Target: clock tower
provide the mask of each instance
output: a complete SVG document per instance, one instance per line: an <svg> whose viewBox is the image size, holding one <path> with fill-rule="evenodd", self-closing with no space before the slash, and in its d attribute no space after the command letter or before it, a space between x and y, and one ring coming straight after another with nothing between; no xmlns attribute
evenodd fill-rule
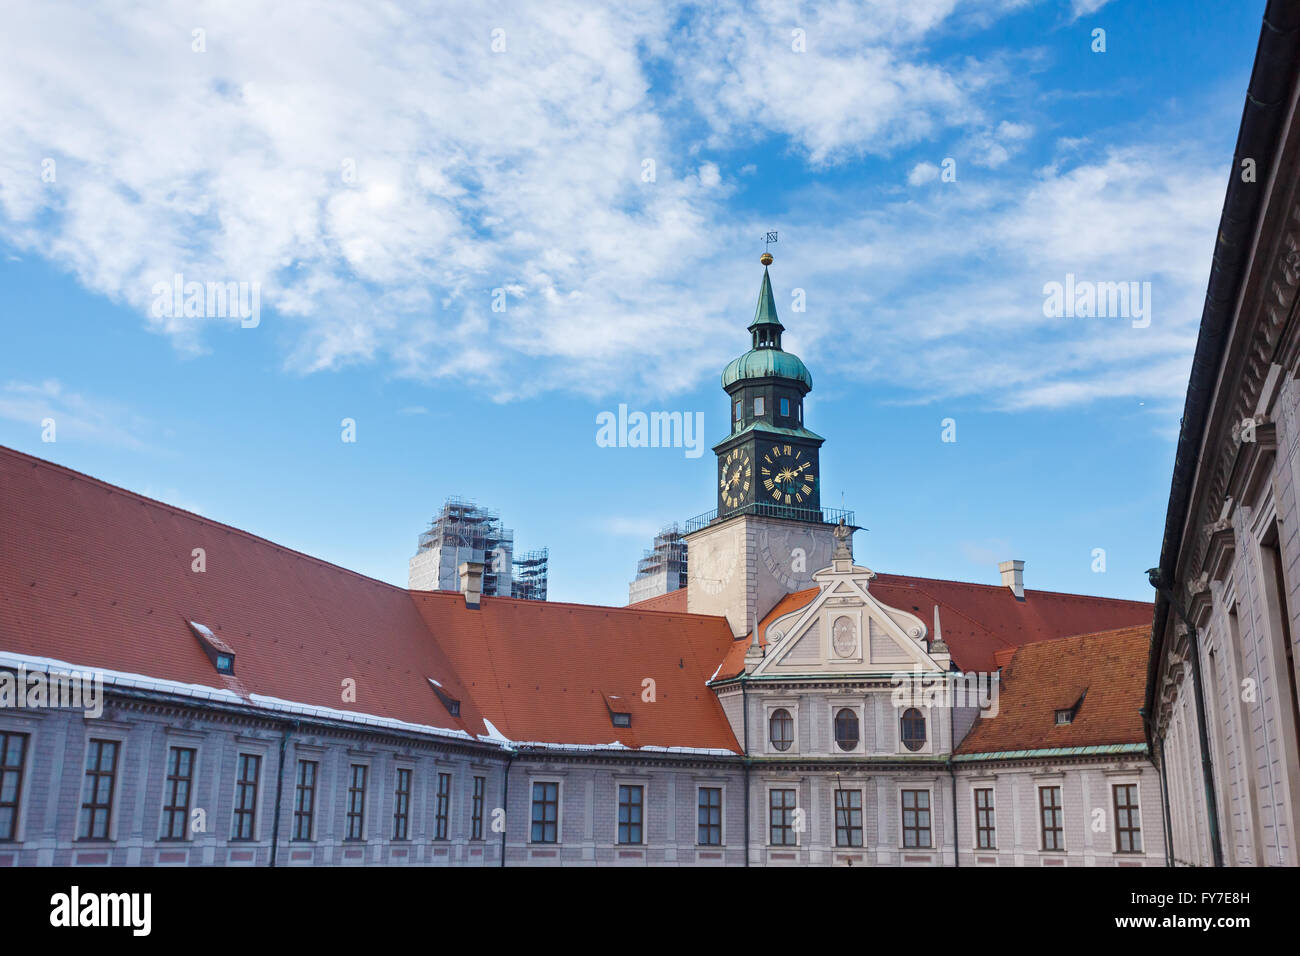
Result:
<svg viewBox="0 0 1300 956"><path fill-rule="evenodd" d="M752 349L729 363L722 374L722 386L729 396L730 434L713 447L718 459L718 517L741 512L775 515L793 520L821 522L818 451L824 439L803 426L803 401L812 387L811 375L800 358L782 349L781 336L784 329L777 316L768 269L773 257L765 253L761 259L764 269L755 316L748 328L752 338Z"/></svg>
<svg viewBox="0 0 1300 956"><path fill-rule="evenodd" d="M819 451L824 439L804 426L804 401L812 386L812 376L800 358L782 348L783 326L778 318L768 269L773 257L765 252L760 260L764 267L755 314L749 326L751 349L728 364L722 374L722 387L728 396L729 433L712 447L717 457L717 511L688 521L688 609L694 613L726 615L736 636L741 636L786 593L813 586L812 573L831 564L834 524L843 516L852 527L852 516L822 510Z"/></svg>

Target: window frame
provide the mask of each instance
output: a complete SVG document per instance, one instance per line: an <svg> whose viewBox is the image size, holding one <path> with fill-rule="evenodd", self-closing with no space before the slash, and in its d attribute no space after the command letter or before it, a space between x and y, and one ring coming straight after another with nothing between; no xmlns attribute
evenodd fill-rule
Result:
<svg viewBox="0 0 1300 956"><path fill-rule="evenodd" d="M1063 784L1059 783L1036 783L1037 795L1037 809L1039 826L1040 852L1057 853L1066 853L1064 821ZM1050 806L1044 803L1044 794L1049 791L1055 791L1055 802ZM1047 846L1049 833L1057 834L1053 842L1060 844L1052 847ZM1046 813L1052 811L1054 826L1049 828Z"/></svg>
<svg viewBox="0 0 1300 956"><path fill-rule="evenodd" d="M759 418L765 415L766 404L764 395L756 395L753 400L754 417Z"/></svg>
<svg viewBox="0 0 1300 956"><path fill-rule="evenodd" d="M453 775L450 771L436 770L435 775L435 787L434 794L435 804L433 840L437 842L447 842L450 837L450 823L452 799Z"/></svg>
<svg viewBox="0 0 1300 956"><path fill-rule="evenodd" d="M839 703L832 701L829 705L831 727L829 752L833 754L853 754L863 752L864 742L864 716L862 706L855 703ZM839 737L839 717L845 712L849 712L856 724L856 737L852 747L845 748L841 745Z"/></svg>
<svg viewBox="0 0 1300 956"><path fill-rule="evenodd" d="M349 762L346 794L343 842L366 842L366 815L370 765L366 762ZM358 787L357 770L361 770L361 781ZM354 821L357 825L354 836ZM359 794L359 807L357 796Z"/></svg>
<svg viewBox="0 0 1300 956"><path fill-rule="evenodd" d="M980 851L997 851L997 832L996 821L997 801L995 787L991 782L986 784L973 785L971 790L972 802L972 825L975 838L973 849ZM987 793L989 797L988 805L981 808L979 795L982 793ZM981 841L985 833L989 833L989 843L985 846ZM987 814L987 824L983 817Z"/></svg>
<svg viewBox="0 0 1300 956"><path fill-rule="evenodd" d="M720 847L725 846L725 823L726 789L724 784L719 782L706 782L696 784L696 847ZM718 796L718 803L716 807L702 805L701 801L702 795L705 791L717 792ZM704 842L700 841L701 827L710 830L717 828L717 842ZM717 812L717 823L710 822L700 823L700 813L706 810L711 812L715 808Z"/></svg>
<svg viewBox="0 0 1300 956"><path fill-rule="evenodd" d="M164 768L163 797L159 842L184 842L190 840L190 810L193 799L194 784L198 760L198 746L187 746L168 742L166 746L166 762ZM190 756L189 773L184 777L173 773L171 760L173 753L189 752ZM187 785L184 804L175 803L178 783L182 781ZM175 822L175 816L179 813L181 817L181 836L170 835L174 829L171 824Z"/></svg>
<svg viewBox="0 0 1300 956"><path fill-rule="evenodd" d="M646 814L646 785L641 782L628 782L618 781L616 785L616 822L615 843L619 846L646 846ZM628 821L623 820L625 806L628 811ZM629 800L624 802L625 790ZM635 791L636 800L631 799ZM626 832L627 839L623 838ZM637 819L633 821L634 814Z"/></svg>
<svg viewBox="0 0 1300 956"><path fill-rule="evenodd" d="M781 397L779 401L780 415L784 418L791 418L790 407L790 399L787 397Z"/></svg>
<svg viewBox="0 0 1300 956"><path fill-rule="evenodd" d="M865 821L866 799L865 789L858 787L837 787L832 790L832 802L834 833L834 848L839 849L850 849L863 848L865 844ZM840 807L840 795L850 796L856 794L858 798L858 806L854 807L850 798L847 807ZM841 842L842 831L848 831L849 842ZM847 822L841 825L841 813L847 813ZM857 843L851 841L855 830L857 835ZM856 825L852 822L855 811L858 819Z"/></svg>
<svg viewBox="0 0 1300 956"><path fill-rule="evenodd" d="M470 839L476 841L484 841L484 812L486 800L487 775L473 775L472 780L471 807L471 832Z"/></svg>
<svg viewBox="0 0 1300 956"><path fill-rule="evenodd" d="M320 776L320 761L298 757L295 778L291 842L313 842L315 837L316 810ZM313 768L310 784L305 784L303 770L308 764ZM307 836L301 836L301 824L305 817ZM305 810L303 794L308 794Z"/></svg>
<svg viewBox="0 0 1300 956"><path fill-rule="evenodd" d="M897 721L898 743L901 753L922 753L929 752L932 746L932 742L929 733L928 721L924 709L910 705L902 710ZM905 723L912 712L919 716L921 726L924 736L917 747L908 746L908 739L905 733Z"/></svg>
<svg viewBox="0 0 1300 956"><path fill-rule="evenodd" d="M799 832L794 829L794 812L799 806L799 789L797 785L789 784L772 784L767 787L767 811L768 815L767 846L773 848L799 847ZM773 802L774 794L793 794L793 802L786 806L784 795L781 806L775 806ZM774 839L778 831L791 838L779 843ZM777 812L782 813L782 822L778 824L773 816Z"/></svg>
<svg viewBox="0 0 1300 956"><path fill-rule="evenodd" d="M932 787L901 786L899 790L900 830L900 849L905 850L934 850L934 803ZM924 794L926 798L926 806L907 807L907 798L909 794ZM918 842L908 846L907 836L910 831L916 833ZM907 821L909 812L916 814L913 825L909 827ZM919 814L923 812L927 815L926 825L921 826ZM925 834L926 842L922 845L919 840L921 832Z"/></svg>
<svg viewBox="0 0 1300 956"><path fill-rule="evenodd" d="M1139 780L1122 780L1112 782L1110 786L1112 797L1112 817L1115 833L1115 853L1127 855L1141 855L1145 853L1145 848L1141 823L1141 800ZM1130 825L1136 821L1136 825L1121 828L1119 815L1122 808L1128 811ZM1121 807L1119 800L1119 792L1122 788L1130 792L1132 802ZM1130 834L1130 847L1126 850L1122 845L1125 833ZM1132 834L1136 834L1136 845L1132 845Z"/></svg>
<svg viewBox="0 0 1300 956"><path fill-rule="evenodd" d="M85 750L83 754L79 810L76 827L77 842L111 842L115 841L116 817L116 804L118 796L117 780L125 752L125 741L121 736L106 735L87 739ZM114 748L114 762L110 771L91 770L87 767L91 750L97 744L111 744ZM99 776L109 777L109 791L106 803L88 802L87 795L96 796L97 787L91 784L92 775L97 785ZM103 835L97 835L94 823L96 810L104 810L106 815ZM83 816L86 810L90 810L90 832L84 835L82 830ZM103 753L101 747L97 754L97 766Z"/></svg>
<svg viewBox="0 0 1300 956"><path fill-rule="evenodd" d="M766 741L768 752L782 754L799 753L798 743L799 735L797 706L786 702L779 703L773 702L768 704L766 711L767 718L766 722L767 726ZM772 723L777 713L782 711L786 713L790 721L790 741L788 746L783 749L777 747L772 730Z"/></svg>
<svg viewBox="0 0 1300 956"><path fill-rule="evenodd" d="M409 766L395 766L394 772L393 833L392 842L410 842L410 821L413 787L414 769Z"/></svg>
<svg viewBox="0 0 1300 956"><path fill-rule="evenodd" d="M562 841L562 812L563 780L544 776L543 778L530 778L529 783L529 844L540 846L558 846ZM538 805L537 790L539 786L553 786L555 790L554 801L546 800L541 801L543 808L543 820L534 820L535 810ZM554 806L554 820L545 819L545 810L546 806ZM542 826L542 837L538 839L534 837L535 829L538 825ZM553 827L553 839L546 839L546 826Z"/></svg>
<svg viewBox="0 0 1300 956"><path fill-rule="evenodd" d="M31 750L32 733L28 731L0 729L0 797L3 793L4 782L11 773L17 777L13 787L13 800L0 802L0 807L11 810L10 826L8 835L0 834L0 843L21 843L24 802L24 787L26 783L28 756ZM10 738L21 738L21 750L16 768L6 763Z"/></svg>
<svg viewBox="0 0 1300 956"><path fill-rule="evenodd" d="M237 749L235 757L234 799L232 803L231 832L230 842L246 843L258 841L262 790L262 777L266 765L264 753L250 750ZM247 766L245 757L255 761L256 769L251 780L245 778L244 774ZM241 809L242 798L251 786L252 806L248 809ZM249 819L248 836L240 836L242 829L240 822L245 817Z"/></svg>

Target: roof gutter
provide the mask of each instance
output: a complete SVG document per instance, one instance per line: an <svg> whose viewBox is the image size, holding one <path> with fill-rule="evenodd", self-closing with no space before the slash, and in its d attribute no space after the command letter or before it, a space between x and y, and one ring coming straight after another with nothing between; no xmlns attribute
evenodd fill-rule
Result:
<svg viewBox="0 0 1300 956"><path fill-rule="evenodd" d="M1246 97L1231 173L1216 240L1197 345L1192 366L1176 454L1159 567L1162 579L1172 585L1176 580L1200 457L1213 404L1215 385L1227 351L1228 339L1251 255L1253 239L1264 208L1267 191L1261 184L1270 181L1300 57L1300 46L1294 39L1300 20L1300 8L1286 0L1269 0L1264 16L1254 66ZM1157 595L1147 673L1146 706L1153 719L1148 729L1148 744L1154 727L1156 687L1170 607L1166 596ZM1257 163L1255 183L1241 180L1242 162L1248 158Z"/></svg>

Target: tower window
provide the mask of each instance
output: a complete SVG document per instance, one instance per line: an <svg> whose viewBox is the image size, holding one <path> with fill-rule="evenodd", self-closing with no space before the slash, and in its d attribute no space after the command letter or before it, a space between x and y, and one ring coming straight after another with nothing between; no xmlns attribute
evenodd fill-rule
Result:
<svg viewBox="0 0 1300 956"><path fill-rule="evenodd" d="M781 398L780 403L780 412L783 417L789 417L790 413L789 398Z"/></svg>
<svg viewBox="0 0 1300 956"><path fill-rule="evenodd" d="M849 708L843 708L836 713L834 720L834 734L837 745L841 750L848 751L854 750L857 746L859 741L859 721L856 712Z"/></svg>
<svg viewBox="0 0 1300 956"><path fill-rule="evenodd" d="M742 402L738 400L734 405L734 419L737 423L742 419Z"/></svg>
<svg viewBox="0 0 1300 956"><path fill-rule="evenodd" d="M917 708L908 708L901 717L901 739L904 746L910 751L918 751L924 747L926 740L926 729L925 718Z"/></svg>
<svg viewBox="0 0 1300 956"><path fill-rule="evenodd" d="M754 399L754 411L755 417L760 417L764 415L765 411L765 401L764 397L760 396Z"/></svg>
<svg viewBox="0 0 1300 956"><path fill-rule="evenodd" d="M793 742L794 723L791 715L788 710L782 708L774 711L770 718L770 740L774 749L783 752L789 750Z"/></svg>
<svg viewBox="0 0 1300 956"><path fill-rule="evenodd" d="M802 425L802 406L800 402L797 406L798 421Z"/></svg>

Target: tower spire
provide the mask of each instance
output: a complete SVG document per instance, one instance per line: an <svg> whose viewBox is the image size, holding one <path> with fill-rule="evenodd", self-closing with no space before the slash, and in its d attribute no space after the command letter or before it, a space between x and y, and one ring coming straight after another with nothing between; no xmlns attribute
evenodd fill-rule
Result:
<svg viewBox="0 0 1300 956"><path fill-rule="evenodd" d="M754 319L748 327L753 337L753 348L781 348L781 332L785 329L778 318L768 271L768 266L774 261L772 255L765 251L759 259L764 268Z"/></svg>

